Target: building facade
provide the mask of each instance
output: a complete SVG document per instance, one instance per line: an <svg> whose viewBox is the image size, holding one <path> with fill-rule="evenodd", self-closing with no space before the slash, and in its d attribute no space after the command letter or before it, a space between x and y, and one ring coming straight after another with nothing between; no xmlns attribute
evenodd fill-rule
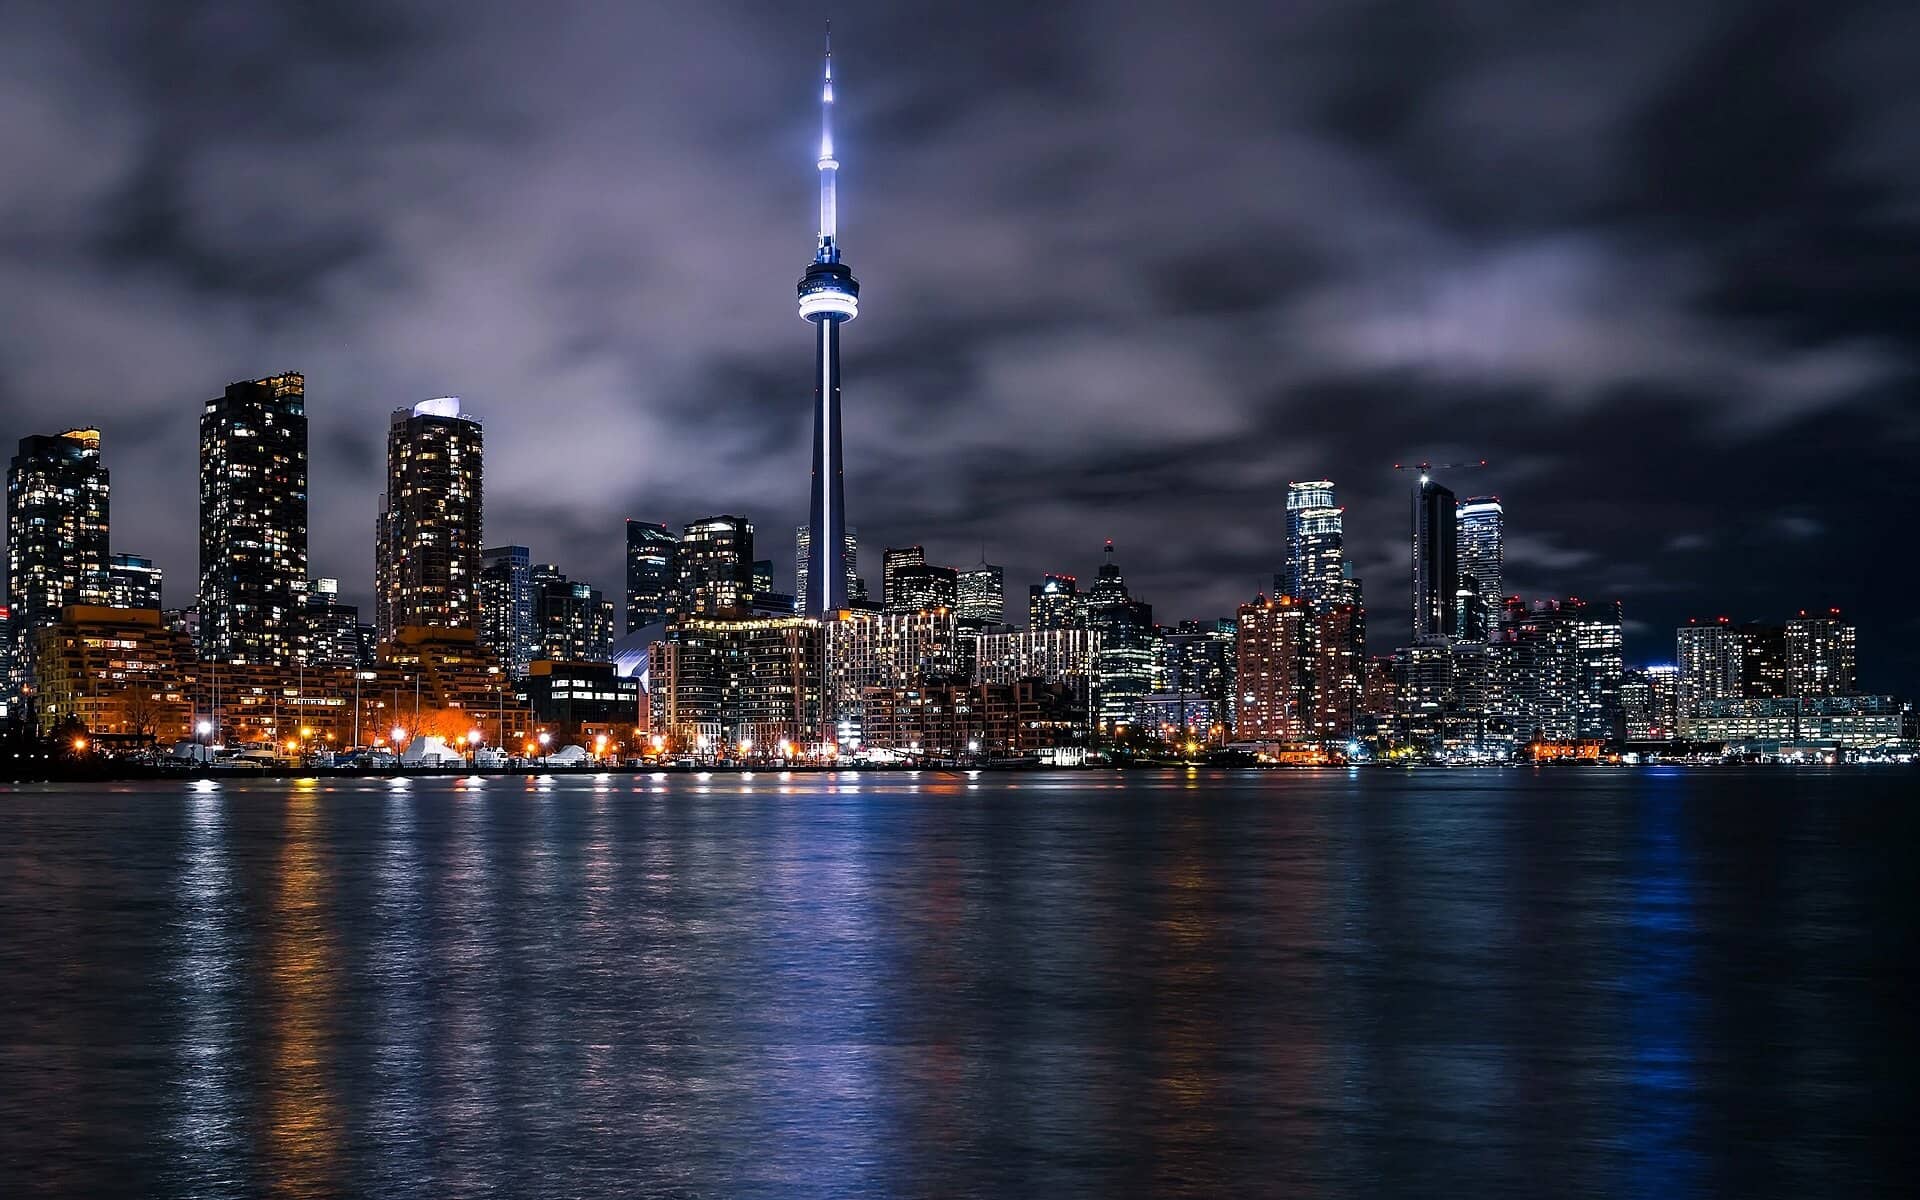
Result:
<svg viewBox="0 0 1920 1200"><path fill-rule="evenodd" d="M1237 702L1235 740L1245 742L1298 742L1314 736L1316 709L1316 651L1311 613L1305 602L1290 596L1261 597L1238 608L1235 687Z"/></svg>
<svg viewBox="0 0 1920 1200"><path fill-rule="evenodd" d="M978 565L958 573L956 584L957 597L954 605L956 616L963 620L989 625L1001 625L1006 621L1004 573L1001 567L987 563L983 559Z"/></svg>
<svg viewBox="0 0 1920 1200"><path fill-rule="evenodd" d="M132 554L116 553L110 557L106 603L112 608L163 609L164 571L150 558Z"/></svg>
<svg viewBox="0 0 1920 1200"><path fill-rule="evenodd" d="M1498 615L1504 607L1504 508L1497 496L1470 497L1456 505L1457 547L1460 574L1473 581L1473 591L1484 614Z"/></svg>
<svg viewBox="0 0 1920 1200"><path fill-rule="evenodd" d="M664 624L670 616L675 578L675 557L678 539L667 525L629 519L625 523L626 545L625 565L626 573L625 631L630 633L649 625Z"/></svg>
<svg viewBox="0 0 1920 1200"><path fill-rule="evenodd" d="M1324 480L1289 483L1286 498L1287 565L1284 593L1305 601L1314 609L1345 601L1342 592L1347 570L1343 542L1343 509L1336 504L1334 483Z"/></svg>
<svg viewBox="0 0 1920 1200"><path fill-rule="evenodd" d="M536 659L572 662L610 662L615 612L612 603L587 583L570 580L552 564L542 564L531 569L531 580Z"/></svg>
<svg viewBox="0 0 1920 1200"><path fill-rule="evenodd" d="M108 602L110 478L101 456L99 431L91 428L23 438L11 463L7 479L8 592L5 599L12 625L0 629L10 643L12 668L0 683L0 701L11 699L31 687L37 661L36 632L60 621L62 610L71 605L100 605Z"/></svg>
<svg viewBox="0 0 1920 1200"><path fill-rule="evenodd" d="M381 638L388 641L402 627L477 628L483 527L484 444L481 422L463 411L458 397L441 397L392 412L387 442L387 489L377 523L376 556L376 622Z"/></svg>
<svg viewBox="0 0 1920 1200"><path fill-rule="evenodd" d="M223 395L205 402L200 423L200 647L203 658L224 663L284 665L293 661L308 570L308 423L304 401L304 377L296 372L228 385Z"/></svg>
<svg viewBox="0 0 1920 1200"><path fill-rule="evenodd" d="M1413 640L1455 635L1459 579L1455 495L1423 473L1412 492L1412 516L1411 628Z"/></svg>
<svg viewBox="0 0 1920 1200"><path fill-rule="evenodd" d="M680 618L744 613L752 594L753 526L746 518L723 513L685 525L675 556L676 579L673 616Z"/></svg>
<svg viewBox="0 0 1920 1200"><path fill-rule="evenodd" d="M542 639L536 632L535 599L530 550L523 546L499 546L482 549L478 588L480 617L479 641L515 679L526 676L530 663L544 654Z"/></svg>

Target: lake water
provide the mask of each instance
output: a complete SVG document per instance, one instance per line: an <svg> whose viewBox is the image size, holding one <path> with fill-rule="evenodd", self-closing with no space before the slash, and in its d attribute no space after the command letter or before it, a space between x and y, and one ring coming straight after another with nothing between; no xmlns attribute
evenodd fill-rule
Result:
<svg viewBox="0 0 1920 1200"><path fill-rule="evenodd" d="M1492 771L502 778L0 786L0 1195L133 1196L1615 1196L1912 1194L1915 1140L1904 1109L1916 1091L1916 772L1901 770L1561 770Z"/></svg>

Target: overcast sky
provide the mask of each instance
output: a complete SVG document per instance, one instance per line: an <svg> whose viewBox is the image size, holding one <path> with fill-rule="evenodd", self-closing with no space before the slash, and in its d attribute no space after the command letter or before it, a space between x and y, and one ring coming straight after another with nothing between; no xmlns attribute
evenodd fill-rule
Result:
<svg viewBox="0 0 1920 1200"><path fill-rule="evenodd" d="M1110 536L1129 582L1163 620L1227 614L1281 566L1285 482L1324 476L1338 483L1377 651L1406 636L1408 487L1396 460L1488 459L1446 483L1507 502L1509 591L1623 599L1632 660L1669 659L1672 625L1690 614L1771 617L1835 604L1860 619L1864 683L1909 692L1920 673L1915 464L1920 460L1920 5L1892 4L976 3L834 3L843 250L863 284L862 314L845 335L848 502L871 579L883 545L922 541L936 560L1005 564L1012 608L1043 569L1091 575ZM813 251L820 6L803 3L66 3L9 4L0 74L0 438L97 422L113 477L113 548L159 558L173 605L193 600L197 408L232 379L304 370L312 432L312 569L367 600L387 411L452 392L486 422L488 543L516 542L615 595L622 588L621 521L744 512L787 585L806 492L812 341L794 311L794 283Z"/></svg>

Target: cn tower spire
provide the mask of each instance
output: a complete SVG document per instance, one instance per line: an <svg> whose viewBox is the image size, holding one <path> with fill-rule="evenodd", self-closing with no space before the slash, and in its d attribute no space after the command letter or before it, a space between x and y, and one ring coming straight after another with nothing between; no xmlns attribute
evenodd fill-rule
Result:
<svg viewBox="0 0 1920 1200"><path fill-rule="evenodd" d="M813 412L813 458L811 471L805 594L799 598L801 613L826 617L848 606L848 582L844 554L847 536L842 457L840 362L840 328L857 315L860 286L849 266L842 262L837 235L836 185L839 164L834 155L832 124L834 92L829 26L821 90L822 128L819 158L820 204L816 254L798 283L798 315L815 326L816 353Z"/></svg>
<svg viewBox="0 0 1920 1200"><path fill-rule="evenodd" d="M825 264L838 261L836 183L838 163L834 157L832 133L833 87L830 19L827 24L821 104L822 116L822 131L818 167L820 179L820 206L817 261Z"/></svg>

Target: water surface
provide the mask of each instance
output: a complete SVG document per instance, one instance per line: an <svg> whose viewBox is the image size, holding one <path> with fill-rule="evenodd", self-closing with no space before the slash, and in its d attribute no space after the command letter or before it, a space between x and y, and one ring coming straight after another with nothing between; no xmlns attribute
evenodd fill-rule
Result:
<svg viewBox="0 0 1920 1200"><path fill-rule="evenodd" d="M1914 772L1561 770L1382 772L348 779L0 788L0 1196L470 1196L1780 1195L1908 1193L1915 1161L1902 1108L1915 1092Z"/></svg>

